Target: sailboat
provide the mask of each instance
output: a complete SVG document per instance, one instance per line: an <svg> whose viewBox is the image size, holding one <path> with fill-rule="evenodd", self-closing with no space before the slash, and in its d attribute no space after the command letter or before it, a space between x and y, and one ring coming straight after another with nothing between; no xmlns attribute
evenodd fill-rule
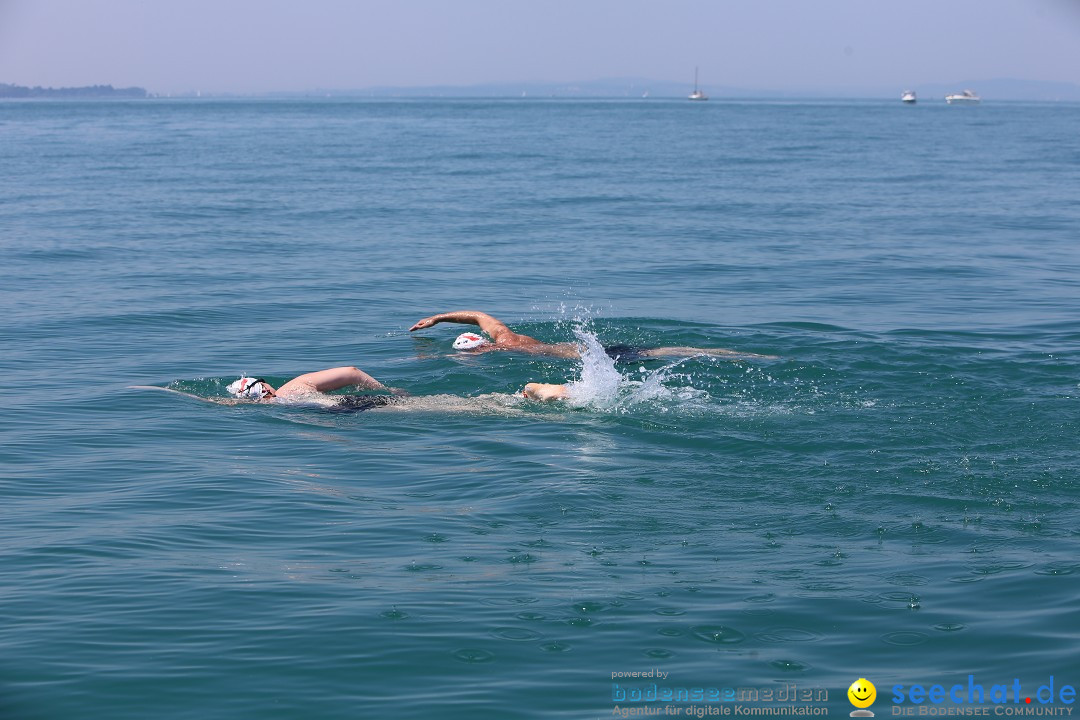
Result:
<svg viewBox="0 0 1080 720"><path fill-rule="evenodd" d="M704 101L709 99L698 87L698 68L695 66L695 78L694 91L689 96L689 100L696 101Z"/></svg>

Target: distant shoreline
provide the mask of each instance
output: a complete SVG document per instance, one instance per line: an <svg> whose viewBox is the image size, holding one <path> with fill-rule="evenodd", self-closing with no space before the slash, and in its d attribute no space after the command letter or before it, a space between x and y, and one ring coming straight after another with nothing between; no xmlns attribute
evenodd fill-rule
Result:
<svg viewBox="0 0 1080 720"><path fill-rule="evenodd" d="M80 87L61 88L43 87L37 86L31 87L0 83L0 98L146 98L150 94L142 87L115 88L111 85L99 85Z"/></svg>

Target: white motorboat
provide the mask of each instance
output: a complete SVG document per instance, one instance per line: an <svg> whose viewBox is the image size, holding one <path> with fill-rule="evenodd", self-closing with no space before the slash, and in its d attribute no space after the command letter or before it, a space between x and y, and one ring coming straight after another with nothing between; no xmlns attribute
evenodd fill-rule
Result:
<svg viewBox="0 0 1080 720"><path fill-rule="evenodd" d="M901 100L903 103L912 104L916 103L916 93L911 90L906 90L902 93Z"/></svg>
<svg viewBox="0 0 1080 720"><path fill-rule="evenodd" d="M948 104L977 104L981 101L979 97L973 90L965 90L960 93L949 94L945 98Z"/></svg>
<svg viewBox="0 0 1080 720"><path fill-rule="evenodd" d="M688 99L694 101L704 101L709 99L698 87L698 68L695 66L695 78L694 91L690 94Z"/></svg>

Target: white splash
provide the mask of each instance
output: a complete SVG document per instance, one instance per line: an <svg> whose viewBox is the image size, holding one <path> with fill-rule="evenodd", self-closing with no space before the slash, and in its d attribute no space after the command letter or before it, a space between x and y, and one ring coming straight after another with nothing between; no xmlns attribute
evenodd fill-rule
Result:
<svg viewBox="0 0 1080 720"><path fill-rule="evenodd" d="M568 401L574 405L606 409L616 405L624 379L615 367L614 360L607 355L595 334L578 325L573 329L580 345L582 366L579 379L568 383Z"/></svg>
<svg viewBox="0 0 1080 720"><path fill-rule="evenodd" d="M644 403L683 403L689 400L708 399L708 394L693 387L689 376L672 372L688 359L682 359L651 371L642 366L637 367L638 379L621 374L617 368L614 359L608 356L595 334L580 323L573 329L581 350L581 368L579 377L568 384L568 403L572 406L610 412L625 412L637 405ZM677 381L688 383L681 386L673 385Z"/></svg>

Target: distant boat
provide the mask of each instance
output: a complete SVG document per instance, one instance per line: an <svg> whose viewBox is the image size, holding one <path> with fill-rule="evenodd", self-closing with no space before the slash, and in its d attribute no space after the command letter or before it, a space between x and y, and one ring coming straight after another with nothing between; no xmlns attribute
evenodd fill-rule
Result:
<svg viewBox="0 0 1080 720"><path fill-rule="evenodd" d="M961 93L957 94L950 94L945 97L948 104L977 104L981 101L979 97L973 90L965 90Z"/></svg>
<svg viewBox="0 0 1080 720"><path fill-rule="evenodd" d="M689 96L689 100L696 101L704 101L709 99L698 87L698 68L695 66L695 76L694 91Z"/></svg>
<svg viewBox="0 0 1080 720"><path fill-rule="evenodd" d="M901 100L903 103L912 104L916 104L916 92L909 90L905 90L902 95Z"/></svg>

